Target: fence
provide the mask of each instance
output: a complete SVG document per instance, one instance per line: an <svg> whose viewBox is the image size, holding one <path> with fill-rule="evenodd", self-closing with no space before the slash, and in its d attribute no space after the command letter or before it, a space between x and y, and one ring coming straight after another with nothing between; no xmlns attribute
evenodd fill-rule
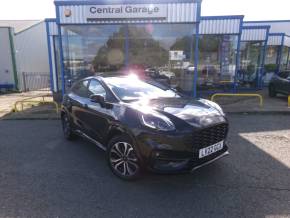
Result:
<svg viewBox="0 0 290 218"><path fill-rule="evenodd" d="M19 76L18 74L19 82L19 89L24 92L29 91L49 91L50 89L50 74L48 73L29 72L22 72Z"/></svg>

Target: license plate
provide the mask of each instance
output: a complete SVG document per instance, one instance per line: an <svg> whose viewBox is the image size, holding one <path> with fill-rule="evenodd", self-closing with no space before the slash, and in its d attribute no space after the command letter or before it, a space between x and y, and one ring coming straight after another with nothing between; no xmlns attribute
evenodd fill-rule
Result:
<svg viewBox="0 0 290 218"><path fill-rule="evenodd" d="M222 150L224 145L224 141L222 141L220 142L205 148L199 150L199 158L202 158L210 155L218 151Z"/></svg>

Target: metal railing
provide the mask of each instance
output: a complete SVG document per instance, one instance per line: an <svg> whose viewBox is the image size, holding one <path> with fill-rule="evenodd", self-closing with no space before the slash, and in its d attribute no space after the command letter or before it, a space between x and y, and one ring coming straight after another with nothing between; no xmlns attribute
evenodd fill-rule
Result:
<svg viewBox="0 0 290 218"><path fill-rule="evenodd" d="M259 98L259 103L260 107L263 107L263 99L262 95L258 94L249 94L241 93L243 94L235 93L237 94L225 93L217 93L213 95L212 94L211 101L215 101L214 100L217 96L224 97L224 96L227 97L255 97Z"/></svg>
<svg viewBox="0 0 290 218"><path fill-rule="evenodd" d="M52 97L48 95L43 95L41 96L36 96L24 99L25 100L16 101L15 103L12 111L15 112L19 112L24 110L24 104L30 103L31 104L40 104L38 103L45 104L53 104L55 106L55 110L58 115L59 111L59 106L57 102L48 100L45 100L46 97ZM18 106L19 105L21 105L21 109L19 111ZM34 99L38 99L36 98L41 98L41 100L32 100Z"/></svg>
<svg viewBox="0 0 290 218"><path fill-rule="evenodd" d="M30 72L22 72L19 76L19 89L24 92L31 91L49 91L50 89L50 74L48 73Z"/></svg>

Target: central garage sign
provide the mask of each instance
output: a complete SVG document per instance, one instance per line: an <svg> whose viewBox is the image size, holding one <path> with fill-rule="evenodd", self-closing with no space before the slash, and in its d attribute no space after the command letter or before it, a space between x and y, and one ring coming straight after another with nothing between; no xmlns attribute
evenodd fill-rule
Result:
<svg viewBox="0 0 290 218"><path fill-rule="evenodd" d="M151 4L147 5L143 4L139 4L135 5L107 5L87 6L86 8L87 20L89 21L100 20L108 20L135 19L166 19L167 17L167 5L163 4Z"/></svg>

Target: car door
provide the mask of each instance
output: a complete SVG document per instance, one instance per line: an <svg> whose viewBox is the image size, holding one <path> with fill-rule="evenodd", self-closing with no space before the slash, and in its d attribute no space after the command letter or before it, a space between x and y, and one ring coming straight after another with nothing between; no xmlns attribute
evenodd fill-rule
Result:
<svg viewBox="0 0 290 218"><path fill-rule="evenodd" d="M86 112L89 99L88 96L88 88L89 80L83 80L74 85L70 93L68 94L69 100L68 104L70 105L70 108L72 116L73 122L78 130L85 132L87 127L86 125L87 125L85 121Z"/></svg>
<svg viewBox="0 0 290 218"><path fill-rule="evenodd" d="M108 132L110 122L114 119L113 116L113 106L112 104L112 108L107 107L103 107L98 103L96 103L91 101L89 102L86 117L86 121L88 128L88 132L89 136L98 141L102 143L103 143L106 136ZM100 95L104 97L107 102L110 97L110 95L100 81L96 79L92 79L89 84L88 91L89 95Z"/></svg>

